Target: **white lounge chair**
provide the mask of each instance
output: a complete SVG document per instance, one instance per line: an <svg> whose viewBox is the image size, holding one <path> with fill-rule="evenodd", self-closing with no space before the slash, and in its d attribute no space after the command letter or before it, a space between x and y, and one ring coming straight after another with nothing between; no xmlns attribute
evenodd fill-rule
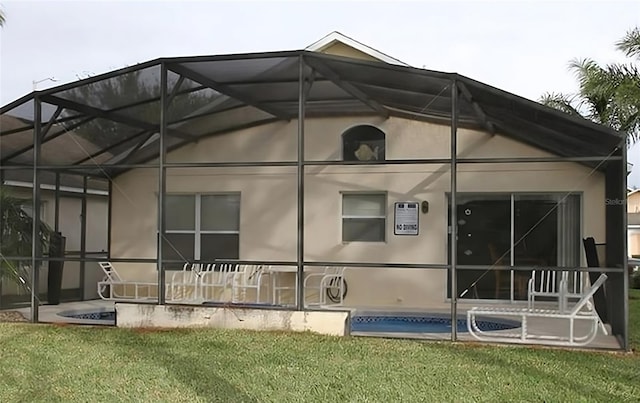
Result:
<svg viewBox="0 0 640 403"><path fill-rule="evenodd" d="M168 296L168 300L174 302L201 302L203 298L201 290L201 280L204 274L212 270L213 265L209 264L206 265L198 263L191 264L186 262L182 269L184 270L173 273L169 286L170 292Z"/></svg>
<svg viewBox="0 0 640 403"><path fill-rule="evenodd" d="M271 303L278 305L288 305L295 304L297 300L297 266L267 266L265 273L270 277Z"/></svg>
<svg viewBox="0 0 640 403"><path fill-rule="evenodd" d="M261 303L261 290L263 286L262 279L264 275L268 275L268 268L261 265L240 265L238 271L234 272L231 282L232 292L231 302L238 303ZM255 296L255 300L249 297L248 290L254 290Z"/></svg>
<svg viewBox="0 0 640 403"><path fill-rule="evenodd" d="M597 280L575 305L570 311L544 309L489 307L474 307L467 311L467 325L469 333L478 340L491 342L528 343L538 340L544 341L546 344L566 346L581 346L586 345L593 341L597 334L601 321L595 309L582 310L587 306L589 301L607 279L606 274L601 274ZM567 321L568 327L568 336L561 335L545 334L541 329L537 334L533 334L528 321L532 318L538 318ZM482 331L477 322L483 318L518 318L521 322L520 332L515 333L506 331ZM583 322L589 327L580 335L576 335L575 323ZM606 335L606 328L602 327Z"/></svg>
<svg viewBox="0 0 640 403"><path fill-rule="evenodd" d="M323 306L328 305L328 298L333 304L342 305L344 301L344 297L346 293L346 283L344 280L344 267L332 267L326 266L322 273L313 273L306 275L304 281L305 295L315 296L317 292L318 299L317 302L310 302L306 305L316 305Z"/></svg>
<svg viewBox="0 0 640 403"><path fill-rule="evenodd" d="M578 300L584 295L584 290L588 289L587 278L587 273L576 271L571 272L565 271L544 271L534 270L528 282L528 308L534 308L535 300L540 297L547 298L552 298L559 301L561 310L566 309L566 302L571 299Z"/></svg>
<svg viewBox="0 0 640 403"><path fill-rule="evenodd" d="M231 301L232 280L238 267L236 264L217 264L203 274L200 280L200 291L202 298L206 301L220 301L222 302Z"/></svg>
<svg viewBox="0 0 640 403"><path fill-rule="evenodd" d="M153 282L129 281L123 279L119 274L111 262L98 262L105 275L102 281L97 283L97 292L101 299L106 300L131 301L135 301L143 299L149 300L158 299L155 295L157 292L157 283Z"/></svg>

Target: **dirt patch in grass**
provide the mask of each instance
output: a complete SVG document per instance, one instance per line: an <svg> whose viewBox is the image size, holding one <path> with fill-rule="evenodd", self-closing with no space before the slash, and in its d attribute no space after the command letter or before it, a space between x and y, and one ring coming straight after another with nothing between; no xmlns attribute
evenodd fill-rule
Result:
<svg viewBox="0 0 640 403"><path fill-rule="evenodd" d="M28 322L28 320L20 313L16 311L0 311L0 322Z"/></svg>

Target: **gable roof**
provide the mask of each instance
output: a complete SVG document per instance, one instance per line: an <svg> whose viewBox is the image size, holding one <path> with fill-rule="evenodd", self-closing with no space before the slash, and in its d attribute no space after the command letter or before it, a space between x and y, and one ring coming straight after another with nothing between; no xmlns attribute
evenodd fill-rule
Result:
<svg viewBox="0 0 640 403"><path fill-rule="evenodd" d="M360 52L372 57L374 59L390 64L404 66L408 66L410 65L401 61L360 42L337 31L333 31L319 40L308 46L305 50L322 53L329 49L337 44L343 44Z"/></svg>

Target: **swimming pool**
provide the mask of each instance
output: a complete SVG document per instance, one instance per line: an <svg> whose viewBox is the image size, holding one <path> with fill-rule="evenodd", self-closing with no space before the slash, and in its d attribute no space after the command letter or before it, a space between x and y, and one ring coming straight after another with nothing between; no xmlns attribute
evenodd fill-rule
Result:
<svg viewBox="0 0 640 403"><path fill-rule="evenodd" d="M99 324L110 325L115 325L116 318L116 314L114 310L104 309L92 309L90 310L70 310L57 313L60 316L71 319L75 323Z"/></svg>
<svg viewBox="0 0 640 403"><path fill-rule="evenodd" d="M451 333L451 315L428 313L429 314L407 313L356 313L351 316L351 332L360 333L407 333L411 334L430 333ZM69 322L83 324L115 325L116 319L116 314L114 310L106 309L72 310L60 312L57 314L71 320ZM481 331L496 331L516 328L520 327L520 322L506 319L498 319L496 320L478 320L477 324ZM468 333L466 317L460 316L457 321L457 333Z"/></svg>
<svg viewBox="0 0 640 403"><path fill-rule="evenodd" d="M351 317L351 332L378 333L451 333L452 327L451 317L444 314L417 314L413 313L409 314L398 313L396 314L356 314ZM506 320L479 320L477 323L479 328L484 331L494 331L510 329L520 327L520 323L516 321ZM457 332L462 333L468 331L466 317L458 317L457 322Z"/></svg>

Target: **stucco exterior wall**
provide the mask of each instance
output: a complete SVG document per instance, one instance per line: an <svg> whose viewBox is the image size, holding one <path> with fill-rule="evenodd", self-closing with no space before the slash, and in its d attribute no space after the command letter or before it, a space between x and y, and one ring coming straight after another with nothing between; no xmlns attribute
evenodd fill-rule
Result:
<svg viewBox="0 0 640 403"><path fill-rule="evenodd" d="M371 61L380 61L380 60L370 55L339 42L333 44L320 51L320 53L332 54L333 55L341 56Z"/></svg>
<svg viewBox="0 0 640 403"><path fill-rule="evenodd" d="M628 231L628 257L636 257L640 256L640 229L636 228L629 228Z"/></svg>
<svg viewBox="0 0 640 403"><path fill-rule="evenodd" d="M436 164L355 167L351 166L308 166L305 171L305 261L325 261L447 264L447 196L450 184L449 166ZM296 261L296 169L289 167L248 168L170 169L167 174L167 192L172 193L241 192L240 228L240 259ZM458 166L458 192L582 192L583 236L594 236L597 241L605 239L604 177L599 173L576 163L520 163L516 164L471 164ZM386 132L386 159L433 158L448 158L450 127L396 118L359 117L353 118L309 119L305 121L305 159L310 160L342 160L341 134L350 127L361 124L371 124ZM120 258L135 257L156 258L157 169L138 169L119 176L114 182L111 255ZM347 270L349 289L346 304L353 306L375 306L422 307L444 302L446 298L446 271L434 269L354 269ZM205 139L169 153L168 161L296 161L297 121L271 124ZM345 242L341 240L341 191L378 191L387 193L386 242ZM459 133L459 157L489 157L546 156L550 154L502 136L461 129ZM393 236L393 204L398 201L424 201L429 201L429 213L419 215L419 236ZM119 272L128 279L152 281L157 277L154 265L119 265Z"/></svg>
<svg viewBox="0 0 640 403"><path fill-rule="evenodd" d="M636 192L636 193L631 194L628 196L627 205L627 212L630 214L635 214L640 213L640 192ZM640 224L640 220L639 222L634 222L634 224Z"/></svg>
<svg viewBox="0 0 640 403"><path fill-rule="evenodd" d="M633 257L640 255L640 192L635 192L628 195L627 204L628 233L627 236L628 256Z"/></svg>

